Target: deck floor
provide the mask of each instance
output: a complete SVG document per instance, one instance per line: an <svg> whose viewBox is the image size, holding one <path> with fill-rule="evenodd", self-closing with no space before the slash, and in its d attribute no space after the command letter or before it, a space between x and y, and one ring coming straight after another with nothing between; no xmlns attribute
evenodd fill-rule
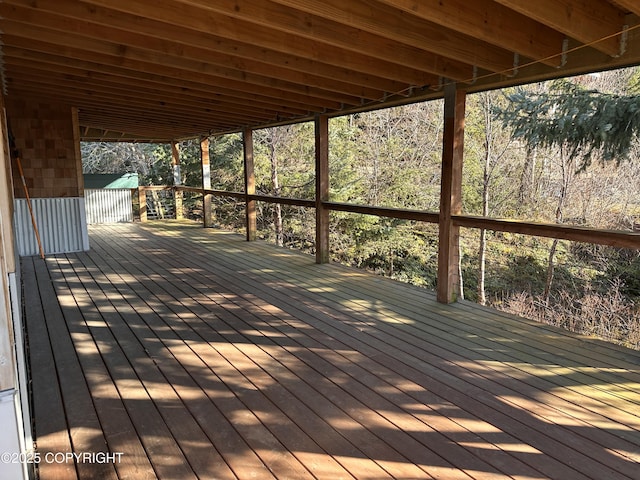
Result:
<svg viewBox="0 0 640 480"><path fill-rule="evenodd" d="M337 265L316 265L311 257L257 242L247 243L239 235L172 222L90 227L91 252L22 259L35 431L41 479L351 479L605 479L640 478L640 354L462 302L449 306L438 304L428 291Z"/></svg>

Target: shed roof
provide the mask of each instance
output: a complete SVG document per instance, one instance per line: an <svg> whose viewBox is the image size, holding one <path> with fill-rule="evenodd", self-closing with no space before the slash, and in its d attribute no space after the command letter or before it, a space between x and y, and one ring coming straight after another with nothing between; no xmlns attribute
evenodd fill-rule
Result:
<svg viewBox="0 0 640 480"><path fill-rule="evenodd" d="M125 0L4 0L0 4L0 30L2 34L2 77L8 98L57 99L78 107L83 140L171 140L309 118L320 113L333 114L439 96L446 81L460 82L472 91L618 67L640 64L640 2L634 0L465 0Z"/></svg>

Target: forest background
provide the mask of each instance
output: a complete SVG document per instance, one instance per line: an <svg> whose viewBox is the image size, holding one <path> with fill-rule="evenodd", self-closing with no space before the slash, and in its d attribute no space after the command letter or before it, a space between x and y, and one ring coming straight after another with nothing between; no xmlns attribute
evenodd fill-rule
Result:
<svg viewBox="0 0 640 480"><path fill-rule="evenodd" d="M640 124L640 70L635 68L468 95L463 174L463 214L619 230L634 230L640 228L640 142L633 127ZM640 349L640 251L475 229L462 229L460 259L462 297L525 317ZM443 117L443 102L438 100L332 118L330 124L330 201L438 212L439 206ZM397 219L338 212L331 213L331 260L432 289L436 286L438 225ZM312 122L263 129L254 131L254 154L257 194L314 199L314 132ZM84 173L138 173L141 185L173 185L170 145L134 143L83 143L82 148ZM313 252L315 235L314 210L258 201L258 236L279 246ZM244 190L241 134L211 137L210 148L212 189L240 192ZM593 130L604 143L597 148L568 142L564 133L575 130L576 117L595 117L587 108L605 109L612 118ZM202 183L199 140L180 143L182 185L200 187ZM219 227L244 230L244 204L232 198L215 197L214 220ZM542 116L532 124L525 106L537 107L542 103L567 107L548 111L559 131L553 133L518 129L517 120L538 126L544 124ZM620 120L624 125L625 155L611 155L606 142L608 133ZM194 218L202 210L201 197L187 194L185 203ZM581 105L577 92L602 101L598 104Z"/></svg>

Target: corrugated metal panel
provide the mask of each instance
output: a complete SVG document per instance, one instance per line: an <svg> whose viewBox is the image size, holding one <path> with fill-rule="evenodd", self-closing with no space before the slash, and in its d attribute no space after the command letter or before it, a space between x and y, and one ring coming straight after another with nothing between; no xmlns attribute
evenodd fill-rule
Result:
<svg viewBox="0 0 640 480"><path fill-rule="evenodd" d="M132 197L130 189L85 189L85 202L87 214L87 224L109 223L132 222L133 220Z"/></svg>
<svg viewBox="0 0 640 480"><path fill-rule="evenodd" d="M45 254L74 252L88 250L89 246L84 198L79 197L71 198L37 198L31 200L33 211ZM15 199L14 226L18 251L20 256L37 255L39 251L36 238L33 229L26 199Z"/></svg>

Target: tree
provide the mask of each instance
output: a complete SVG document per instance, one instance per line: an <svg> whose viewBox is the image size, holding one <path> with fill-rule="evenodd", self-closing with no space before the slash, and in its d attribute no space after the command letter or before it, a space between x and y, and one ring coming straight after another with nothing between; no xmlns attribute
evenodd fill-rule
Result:
<svg viewBox="0 0 640 480"><path fill-rule="evenodd" d="M533 93L521 88L508 96L509 104L506 108L497 107L495 113L504 125L511 128L513 137L524 140L530 148L541 147L551 147L566 148L569 157L577 159L579 172L585 170L596 157L604 161L614 161L618 164L627 158L632 147L640 132L640 95L620 95L590 90L566 80L553 81L549 92Z"/></svg>
<svg viewBox="0 0 640 480"><path fill-rule="evenodd" d="M557 202L555 212L555 223L563 223L565 205L573 179L577 173L585 172L595 158L604 163L613 161L618 165L627 159L640 132L640 96L611 94L588 89L566 80L553 81L549 92L531 92L521 88L508 96L509 102L506 107L496 107L494 111L497 118L502 120L503 125L510 128L513 138L523 140L530 152L539 147L554 149L562 180L556 192ZM554 270L554 259L558 242L554 240L549 251L544 299L548 301Z"/></svg>

